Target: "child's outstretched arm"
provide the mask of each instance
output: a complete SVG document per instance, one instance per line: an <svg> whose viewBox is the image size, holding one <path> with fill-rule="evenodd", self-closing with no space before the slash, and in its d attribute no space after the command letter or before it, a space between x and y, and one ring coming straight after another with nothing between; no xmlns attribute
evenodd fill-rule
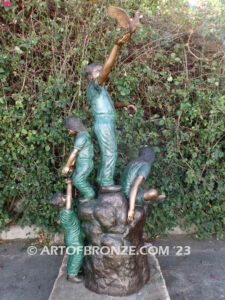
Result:
<svg viewBox="0 0 225 300"><path fill-rule="evenodd" d="M101 85L104 83L108 76L115 62L115 60L116 56L122 45L126 43L129 39L131 37L131 33L126 33L122 38L116 41L114 46L111 52L109 57L106 62L98 78L98 84Z"/></svg>
<svg viewBox="0 0 225 300"><path fill-rule="evenodd" d="M67 187L66 202L66 209L70 210L72 206L72 180L69 178L66 179Z"/></svg>
<svg viewBox="0 0 225 300"><path fill-rule="evenodd" d="M128 223L131 223L133 221L135 212L135 208L136 198L138 190L138 189L144 178L144 176L138 175L133 184L130 191L129 200L128 221L127 219Z"/></svg>
<svg viewBox="0 0 225 300"><path fill-rule="evenodd" d="M131 37L131 33L126 33L121 39L116 41L114 46L111 52L109 57L106 62L98 78L98 84L101 85L104 83L108 76L115 62L116 56L122 45L126 43L129 39ZM137 112L136 106L116 101L114 104L115 108L120 108L127 107L128 109L130 108L135 112Z"/></svg>
<svg viewBox="0 0 225 300"><path fill-rule="evenodd" d="M79 150L78 149L74 149L71 153L68 160L66 164L63 168L62 171L62 175L66 175L69 171L71 166L75 164L75 160Z"/></svg>

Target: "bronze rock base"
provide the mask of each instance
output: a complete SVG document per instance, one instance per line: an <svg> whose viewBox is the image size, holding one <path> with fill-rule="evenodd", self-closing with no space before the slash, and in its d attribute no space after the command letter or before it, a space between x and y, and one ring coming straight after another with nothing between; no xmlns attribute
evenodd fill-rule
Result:
<svg viewBox="0 0 225 300"><path fill-rule="evenodd" d="M138 292L150 278L150 273L147 255L138 254L138 251L144 244L142 237L143 233L143 229L145 222L145 210L141 207L137 207L135 211L135 218L131 225L127 224L128 203L122 193L119 192L115 193L101 193L96 200L91 200L87 202L79 204L79 216L82 222L82 227L87 239L87 246L97 246L102 252L96 252L90 255L85 256L83 267L84 271L84 279L85 287L99 294L104 294L114 296L126 296ZM133 255L127 253L132 245L136 253L132 252ZM112 249L119 249L120 253L113 252Z"/></svg>

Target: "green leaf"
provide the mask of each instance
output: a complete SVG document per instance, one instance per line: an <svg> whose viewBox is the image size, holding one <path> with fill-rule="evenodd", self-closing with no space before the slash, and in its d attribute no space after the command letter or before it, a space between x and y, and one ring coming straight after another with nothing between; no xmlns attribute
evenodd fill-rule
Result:
<svg viewBox="0 0 225 300"><path fill-rule="evenodd" d="M173 77L170 75L167 79L168 82L172 82L173 81Z"/></svg>

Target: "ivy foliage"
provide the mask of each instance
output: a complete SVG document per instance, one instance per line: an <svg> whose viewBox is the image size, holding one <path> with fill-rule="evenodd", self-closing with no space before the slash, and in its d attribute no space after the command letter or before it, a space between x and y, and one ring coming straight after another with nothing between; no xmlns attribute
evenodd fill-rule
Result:
<svg viewBox="0 0 225 300"><path fill-rule="evenodd" d="M225 65L224 22L225 6L214 1L208 1L199 7L191 9L186 1L125 1L75 1L71 0L29 1L15 0L10 7L0 7L0 33L1 41L0 64L0 117L1 121L0 158L0 228L4 228L9 224L15 222L21 225L35 225L54 231L58 230L56 222L58 212L50 207L49 200L54 192L65 191L65 182L61 175L61 170L72 147L73 141L63 128L63 119L74 114L81 117L93 138L95 153L95 168L90 179L94 183L99 162L99 150L92 128L93 120L86 96L87 82L83 75L83 67L92 62L104 62L114 42L122 33L114 21L107 16L108 5L122 6L131 14L138 9L143 16L140 29L128 44L122 48L114 68L106 85L113 100L134 104L138 110L135 114L125 108L117 111L117 127L119 154L116 172L117 182L126 164L136 156L139 148L146 145L151 145L157 154L150 178L145 182L146 187L156 188L167 196L166 201L158 206L150 208L146 226L147 233L152 236L160 235L179 224L187 231L193 223L196 227L196 237L203 238L216 234L218 238L223 238L225 225L224 170L224 136L225 88L224 71ZM79 196L75 190L75 199Z"/></svg>

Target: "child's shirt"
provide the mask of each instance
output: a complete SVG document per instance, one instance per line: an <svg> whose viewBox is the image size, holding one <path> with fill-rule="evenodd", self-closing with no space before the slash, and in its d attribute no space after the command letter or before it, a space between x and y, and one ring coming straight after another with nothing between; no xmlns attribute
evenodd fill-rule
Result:
<svg viewBox="0 0 225 300"><path fill-rule="evenodd" d="M77 153L76 163L79 164L79 161L85 159L93 160L93 144L90 136L88 132L87 131L83 131L78 133L75 140L74 147L75 149L79 150L78 155Z"/></svg>
<svg viewBox="0 0 225 300"><path fill-rule="evenodd" d="M137 159L130 162L125 169L122 176L120 183L121 184L123 193L125 194L127 198L129 198L130 190L132 186L134 181L137 177L139 175L143 176L146 179L150 173L151 169L151 165L145 161L143 160Z"/></svg>
<svg viewBox="0 0 225 300"><path fill-rule="evenodd" d="M103 117L109 117L113 119L115 119L116 115L116 113L113 102L112 101L110 96L104 86L100 86L98 83L98 78L95 79L95 80L90 83L88 88L87 95L88 100L92 107L92 112L94 116L95 119Z"/></svg>

